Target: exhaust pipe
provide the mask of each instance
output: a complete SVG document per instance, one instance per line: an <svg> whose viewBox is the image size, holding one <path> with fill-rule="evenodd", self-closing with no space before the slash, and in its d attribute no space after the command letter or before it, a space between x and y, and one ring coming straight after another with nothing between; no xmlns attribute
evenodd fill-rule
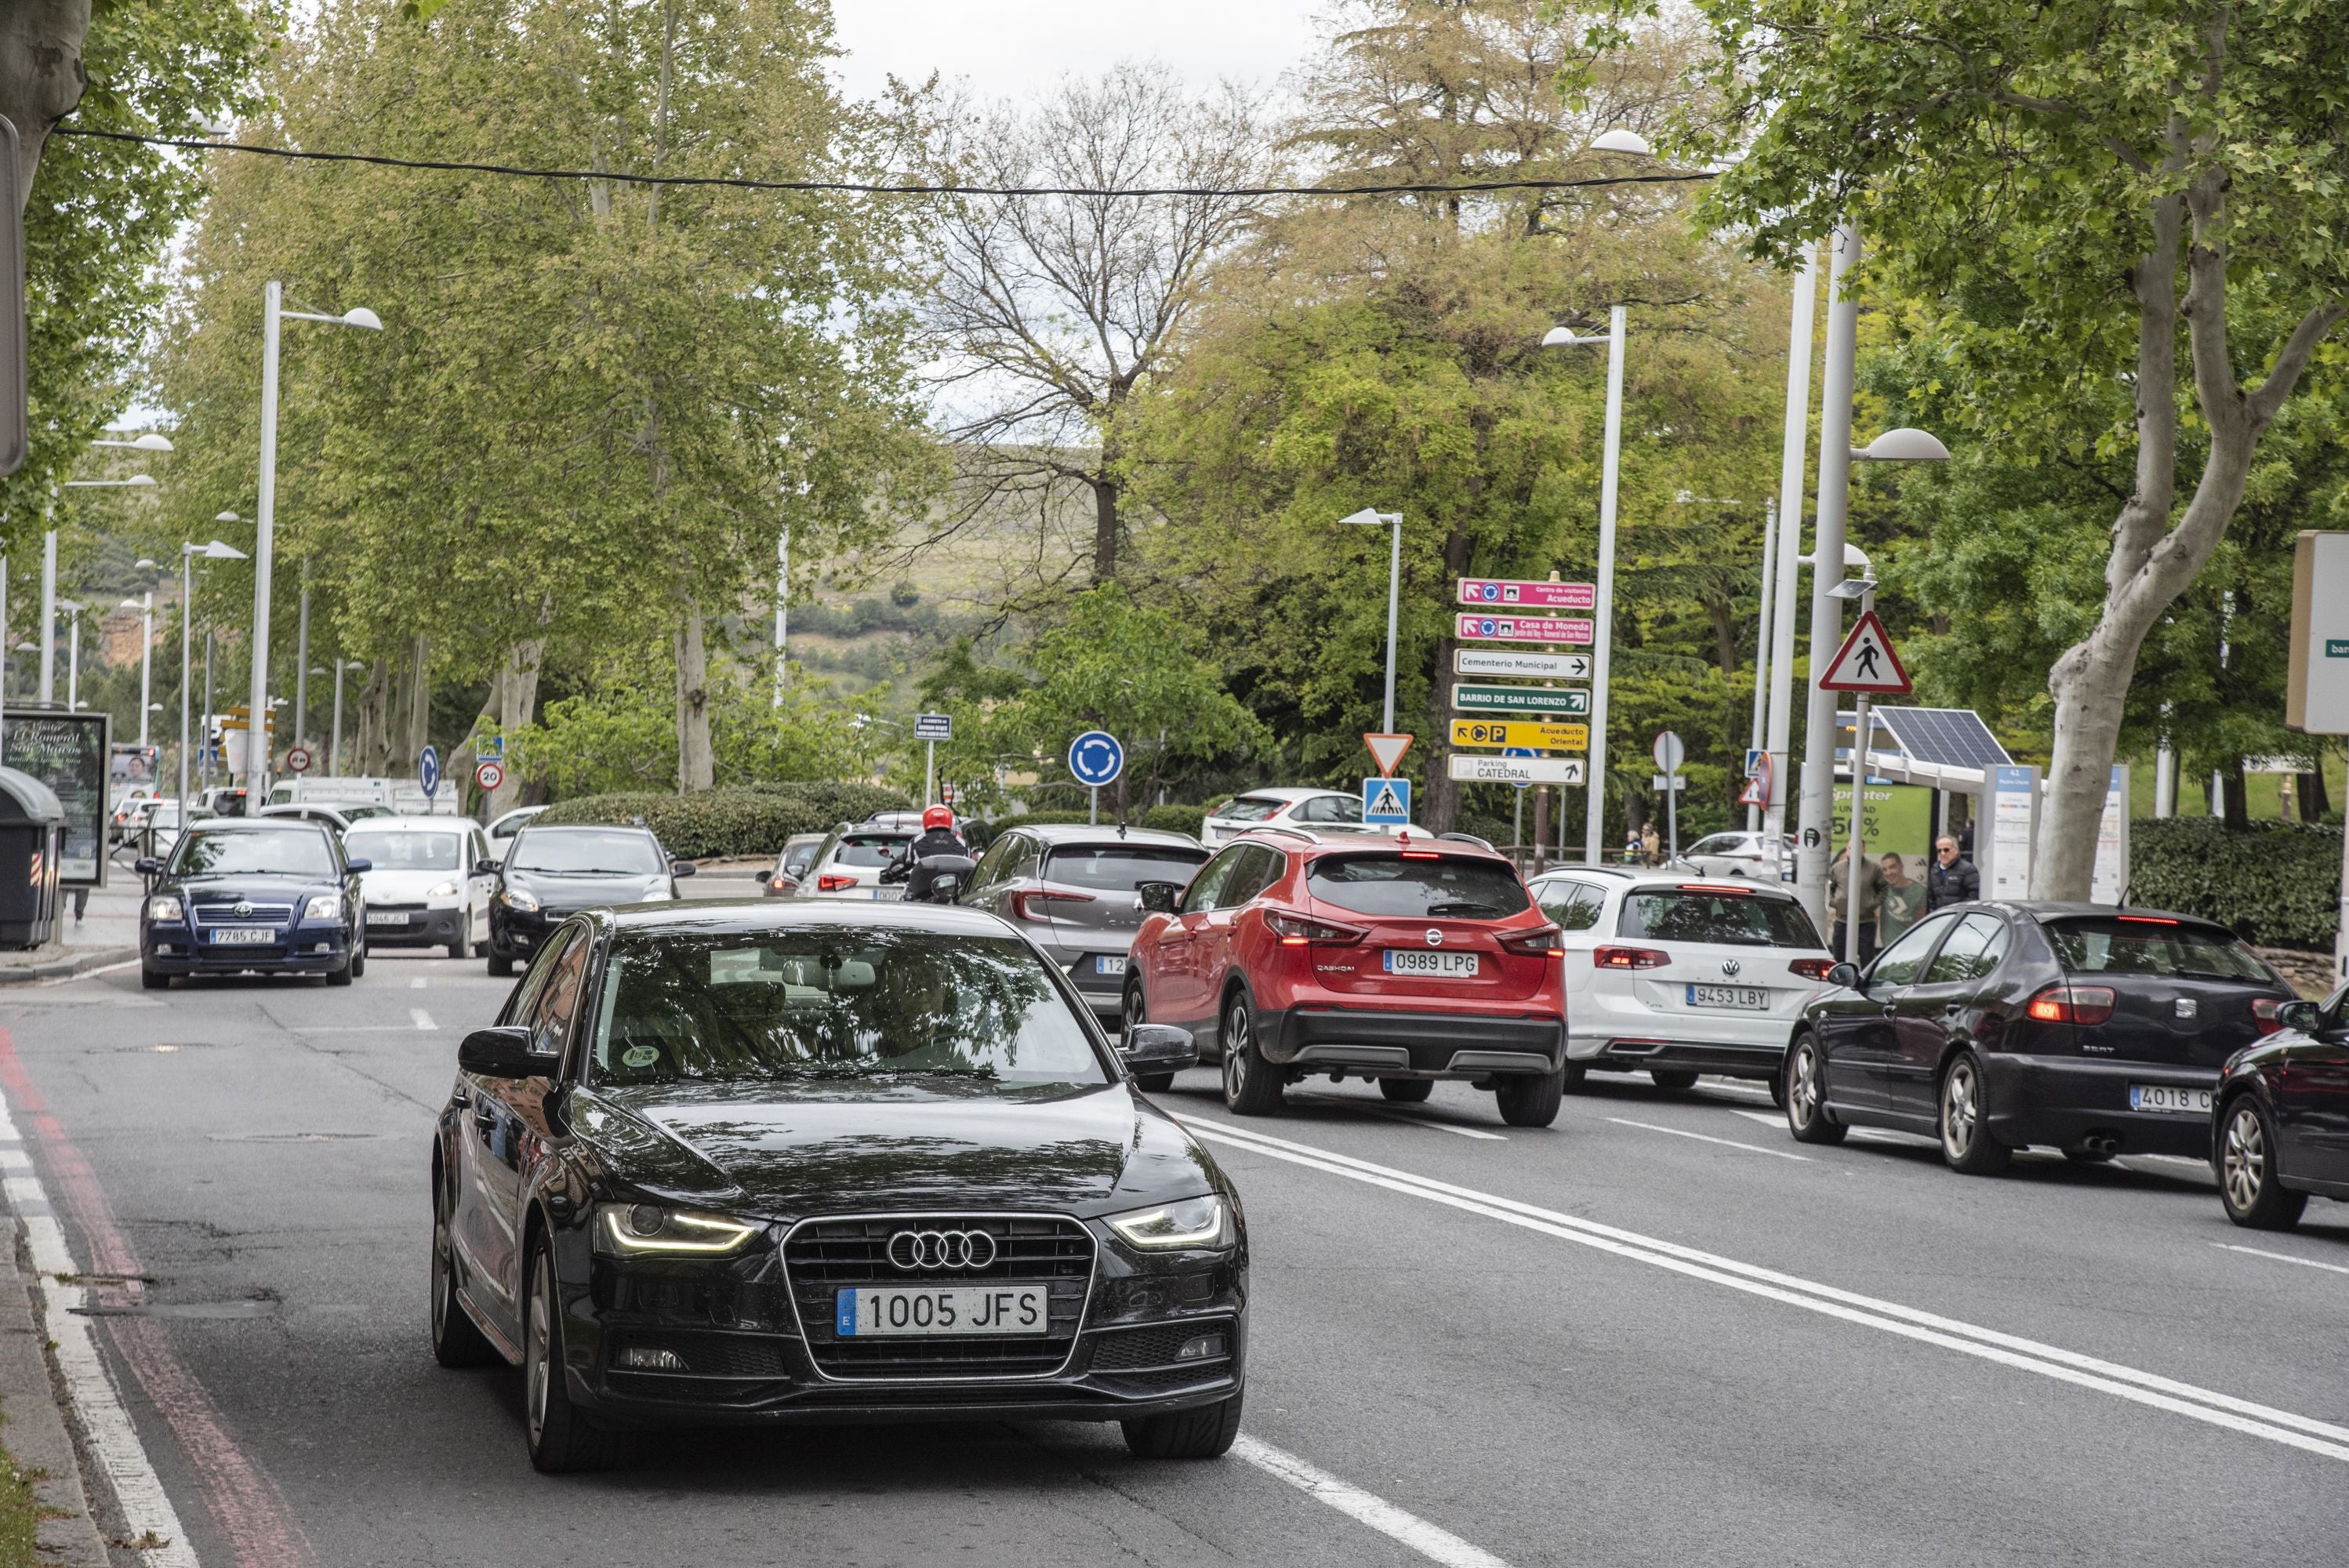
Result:
<svg viewBox="0 0 2349 1568"><path fill-rule="evenodd" d="M2083 1140L2084 1146L2089 1152L2103 1158L2109 1158L2118 1154L2121 1148L2121 1140L2118 1135L2108 1132L2091 1132Z"/></svg>

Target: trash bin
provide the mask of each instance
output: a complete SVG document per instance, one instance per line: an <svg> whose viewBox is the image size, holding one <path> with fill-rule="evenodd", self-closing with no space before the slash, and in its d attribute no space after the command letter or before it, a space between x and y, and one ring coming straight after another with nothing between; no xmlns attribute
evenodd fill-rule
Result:
<svg viewBox="0 0 2349 1568"><path fill-rule="evenodd" d="M0 949L24 950L40 947L53 939L59 910L59 872L66 815L59 798L46 783L20 770L0 766Z"/></svg>

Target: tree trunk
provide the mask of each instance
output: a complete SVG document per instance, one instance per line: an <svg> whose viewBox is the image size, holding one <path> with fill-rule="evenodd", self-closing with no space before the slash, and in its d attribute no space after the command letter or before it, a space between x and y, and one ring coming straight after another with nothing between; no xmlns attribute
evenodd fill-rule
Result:
<svg viewBox="0 0 2349 1568"><path fill-rule="evenodd" d="M386 660L370 661L366 680L358 695L356 710L353 773L366 777L383 776L389 750L388 717L396 674Z"/></svg>
<svg viewBox="0 0 2349 1568"><path fill-rule="evenodd" d="M2302 821L2312 824L2319 823L2331 809L2323 771L2325 756L2321 750L2312 756L2313 770L2296 776L2294 780L2298 815Z"/></svg>
<svg viewBox="0 0 2349 1568"><path fill-rule="evenodd" d="M404 757L395 759L398 766L413 769L424 747L429 743L430 684L429 671L429 642L420 634L412 640L405 718L406 729Z"/></svg>
<svg viewBox="0 0 2349 1568"><path fill-rule="evenodd" d="M1115 576L1120 532L1120 489L1115 481L1102 476L1090 482L1094 497L1096 523L1092 580L1096 584L1111 581Z"/></svg>
<svg viewBox="0 0 2349 1568"><path fill-rule="evenodd" d="M714 757L711 741L704 619L697 599L685 599L685 622L675 636L679 794L701 791L714 788Z"/></svg>
<svg viewBox="0 0 2349 1568"><path fill-rule="evenodd" d="M19 140L19 192L27 201L49 129L78 106L87 84L81 50L91 18L91 0L7 0L0 5L0 111L16 128Z"/></svg>
<svg viewBox="0 0 2349 1568"><path fill-rule="evenodd" d="M2223 819L2228 829L2248 830L2250 826L2248 794L2248 778L2242 758L2237 758L2224 776L2224 794Z"/></svg>
<svg viewBox="0 0 2349 1568"><path fill-rule="evenodd" d="M1713 624L1715 638L1717 663L1724 676L1734 676L1739 665L1739 629L1733 621L1730 603L1722 599L1707 599L1705 607Z"/></svg>

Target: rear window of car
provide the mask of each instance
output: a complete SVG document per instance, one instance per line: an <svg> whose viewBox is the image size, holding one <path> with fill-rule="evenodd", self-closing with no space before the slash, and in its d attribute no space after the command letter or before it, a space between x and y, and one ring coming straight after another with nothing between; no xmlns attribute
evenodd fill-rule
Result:
<svg viewBox="0 0 2349 1568"><path fill-rule="evenodd" d="M888 866L913 837L909 832L852 833L843 837L833 858L833 864L853 868L883 868Z"/></svg>
<svg viewBox="0 0 2349 1568"><path fill-rule="evenodd" d="M2188 923L2118 917L2063 921L2048 928L2064 970L2076 974L2123 974L2163 975L2281 984L2271 970L2243 943L2221 929Z"/></svg>
<svg viewBox="0 0 2349 1568"><path fill-rule="evenodd" d="M1288 802L1272 798L1238 797L1217 808L1210 814L1219 820L1254 821L1267 820L1278 812Z"/></svg>
<svg viewBox="0 0 2349 1568"><path fill-rule="evenodd" d="M1314 898L1357 913L1409 918L1502 919L1525 912L1531 901L1516 872L1505 863L1472 857L1407 858L1396 853L1325 856L1312 861L1308 872L1308 889Z"/></svg>
<svg viewBox="0 0 2349 1568"><path fill-rule="evenodd" d="M1160 847L1109 845L1051 848L1044 862L1041 881L1096 891L1133 892L1146 881L1187 883L1195 869L1206 860L1208 851L1174 846Z"/></svg>
<svg viewBox="0 0 2349 1568"><path fill-rule="evenodd" d="M1715 892L1688 888L1635 890L1625 897L1617 932L1619 936L1663 941L1776 947L1822 948L1824 944L1804 909L1792 899L1751 893Z"/></svg>
<svg viewBox="0 0 2349 1568"><path fill-rule="evenodd" d="M347 852L354 858L367 858L378 871L425 871L457 870L460 862L460 840L456 832L377 830L355 830L346 837Z"/></svg>

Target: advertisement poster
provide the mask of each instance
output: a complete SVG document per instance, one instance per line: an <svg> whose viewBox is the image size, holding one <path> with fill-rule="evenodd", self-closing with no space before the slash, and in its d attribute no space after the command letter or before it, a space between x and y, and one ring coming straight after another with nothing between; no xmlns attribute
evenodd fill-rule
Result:
<svg viewBox="0 0 2349 1568"><path fill-rule="evenodd" d="M2129 772L2127 764L2114 765L2109 775L2107 795L2099 824L2090 896L2095 903L2117 905L2124 902L2129 878L2128 818Z"/></svg>
<svg viewBox="0 0 2349 1568"><path fill-rule="evenodd" d="M2027 897L2040 796L2040 772L2036 767L2008 765L1992 769L1988 833L1989 857L1982 867L1985 899L2022 899Z"/></svg>
<svg viewBox="0 0 2349 1568"><path fill-rule="evenodd" d="M110 786L118 791L128 787L155 788L160 779L160 747L117 743L111 746L109 774Z"/></svg>
<svg viewBox="0 0 2349 1568"><path fill-rule="evenodd" d="M1863 798L1863 842L1866 851L1877 858L1888 884L1878 938L1879 944L1888 944L1925 914L1931 843L1932 790L1921 785L1868 784ZM1847 839L1851 810L1850 785L1840 781L1835 787L1834 827L1829 861L1841 853Z"/></svg>
<svg viewBox="0 0 2349 1568"><path fill-rule="evenodd" d="M43 781L57 795L66 813L59 881L63 886L103 886L109 811L110 715L12 708L0 722L0 761Z"/></svg>

